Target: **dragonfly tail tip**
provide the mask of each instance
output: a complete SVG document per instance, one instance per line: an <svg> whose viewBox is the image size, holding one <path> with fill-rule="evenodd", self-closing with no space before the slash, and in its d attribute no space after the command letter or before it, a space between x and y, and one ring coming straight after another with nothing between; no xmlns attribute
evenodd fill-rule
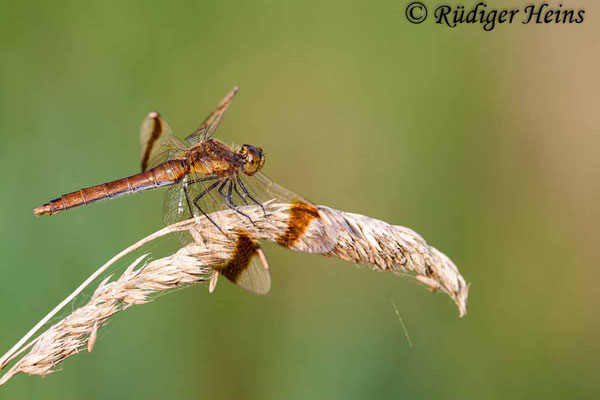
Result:
<svg viewBox="0 0 600 400"><path fill-rule="evenodd" d="M36 208L33 210L33 214L36 216L46 215L50 214L49 205L47 204Z"/></svg>

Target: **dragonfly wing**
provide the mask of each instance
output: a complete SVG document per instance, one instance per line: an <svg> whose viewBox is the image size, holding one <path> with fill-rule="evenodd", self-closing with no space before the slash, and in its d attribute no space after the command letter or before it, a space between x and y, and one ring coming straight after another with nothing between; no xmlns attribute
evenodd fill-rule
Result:
<svg viewBox="0 0 600 400"><path fill-rule="evenodd" d="M150 112L144 120L141 126L140 131L141 163L141 170L143 171L156 166L177 154L182 153L186 147L183 142L174 135L165 120L160 116L158 112Z"/></svg>
<svg viewBox="0 0 600 400"><path fill-rule="evenodd" d="M244 233L239 233L236 242L235 250L232 257L223 265L215 268L216 271L224 276L233 283L238 285L250 291L260 294L265 294L269 292L271 285L271 279L268 264L265 256L257 242Z"/></svg>
<svg viewBox="0 0 600 400"><path fill-rule="evenodd" d="M271 230L279 233L275 241L281 246L295 250L312 253L325 253L331 250L337 242L337 229L318 207L311 202L281 186L274 182L265 175L260 172L252 176L248 176L241 174L237 177L238 185L236 193L240 202L246 202L251 205L258 203L267 209L264 219ZM277 213L268 211L273 208L277 209Z"/></svg>
<svg viewBox="0 0 600 400"><path fill-rule="evenodd" d="M221 221L216 221L220 215L209 215L226 207L224 200L218 192L220 183L219 179L204 176L194 173L190 173L179 182L168 189L165 194L163 204L163 221L167 226L196 217L206 217L214 223L205 231L201 234L205 236L219 236L220 241L224 235L217 227ZM194 241L191 235L186 232L176 233L177 237L182 244L186 245Z"/></svg>
<svg viewBox="0 0 600 400"><path fill-rule="evenodd" d="M187 203L187 198L185 195L183 184L188 178L187 175L182 181L169 187L165 193L163 204L163 222L168 226L192 218L192 214ZM179 232L174 234L180 242L184 246L193 242L192 236L186 232Z"/></svg>
<svg viewBox="0 0 600 400"><path fill-rule="evenodd" d="M205 120L195 132L185 138L188 143L194 145L206 139L210 138L218 127L223 118L223 117L229 106L239 89L236 85L217 106L217 107Z"/></svg>

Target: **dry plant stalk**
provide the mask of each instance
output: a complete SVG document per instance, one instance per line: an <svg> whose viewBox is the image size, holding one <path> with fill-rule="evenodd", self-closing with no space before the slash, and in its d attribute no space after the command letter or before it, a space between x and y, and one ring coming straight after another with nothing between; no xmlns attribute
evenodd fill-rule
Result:
<svg viewBox="0 0 600 400"><path fill-rule="evenodd" d="M19 373L43 376L53 372L53 368L63 360L86 348L91 351L96 340L98 329L107 323L112 315L133 306L151 301L156 294L172 289L203 282L209 279L215 266L222 265L235 253L235 243L221 234L215 234L215 227L205 218L195 218L164 228L124 250L99 269L16 344L0 361L0 370L30 347L29 352L14 364L0 379L0 386ZM430 246L415 232L405 227L390 225L380 220L319 206L320 219L312 221L300 239L292 248L299 251L322 254L328 257L336 257L377 270L412 276L435 291L442 291L449 295L458 307L460 317L465 316L468 287L457 268L447 256ZM136 269L145 256L139 258L116 280L109 282L110 276L100 283L89 302L84 306L74 310L66 317L26 344L33 334L96 277L123 256L166 234L188 232L195 241L170 256L154 260ZM254 224L230 210L220 211L212 215L226 232L244 232L256 239L276 242L287 226L291 204L265 204L269 218L265 218L262 209L257 206L243 206L243 212L251 217ZM324 253L322 242L326 240L335 240L333 247Z"/></svg>

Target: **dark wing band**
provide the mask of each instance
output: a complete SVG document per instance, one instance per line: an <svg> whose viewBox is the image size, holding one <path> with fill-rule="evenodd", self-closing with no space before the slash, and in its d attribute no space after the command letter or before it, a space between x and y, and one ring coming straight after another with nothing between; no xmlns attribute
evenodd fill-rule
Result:
<svg viewBox="0 0 600 400"><path fill-rule="evenodd" d="M230 281L250 291L260 294L265 294L269 292L271 286L271 282L268 264L264 255L257 242L244 233L237 233L236 246L233 255L228 262L221 266L215 267L215 271L223 275Z"/></svg>
<svg viewBox="0 0 600 400"><path fill-rule="evenodd" d="M165 120L160 116L158 112L150 112L144 120L141 126L140 131L141 163L141 170L144 171L157 165L167 160L170 155L184 151L186 147L172 132Z"/></svg>

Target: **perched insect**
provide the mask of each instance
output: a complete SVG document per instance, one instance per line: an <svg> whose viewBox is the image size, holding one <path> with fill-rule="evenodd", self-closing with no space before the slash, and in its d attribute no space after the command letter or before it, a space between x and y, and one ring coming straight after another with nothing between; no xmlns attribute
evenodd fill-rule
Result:
<svg viewBox="0 0 600 400"><path fill-rule="evenodd" d="M226 233L214 217L214 212L229 208L254 225L252 218L243 211L244 206L256 205L261 207L264 214L261 219L268 221L269 217L264 205L270 202L290 204L288 225L277 242L284 247L293 248L312 221L321 220L324 226L328 225L315 205L271 181L261 171L265 162L265 156L262 148L247 144L231 147L212 137L239 88L234 87L199 127L182 141L174 135L162 117L156 112L149 113L141 125L141 173L114 181L82 189L62 196L34 209L34 215L52 215L68 209L102 200L170 185L165 195L163 210L163 220L168 225L202 215L210 220L215 227L215 232L205 234L221 234L236 242L235 251L231 259L220 268L216 269L210 286L212 291L219 274L247 289L259 293L267 293L270 288L270 276L266 259L255 239L243 232ZM327 231L323 235L321 245L314 248L314 252L328 252L335 244L335 232ZM194 239L189 235L179 237L185 245Z"/></svg>

